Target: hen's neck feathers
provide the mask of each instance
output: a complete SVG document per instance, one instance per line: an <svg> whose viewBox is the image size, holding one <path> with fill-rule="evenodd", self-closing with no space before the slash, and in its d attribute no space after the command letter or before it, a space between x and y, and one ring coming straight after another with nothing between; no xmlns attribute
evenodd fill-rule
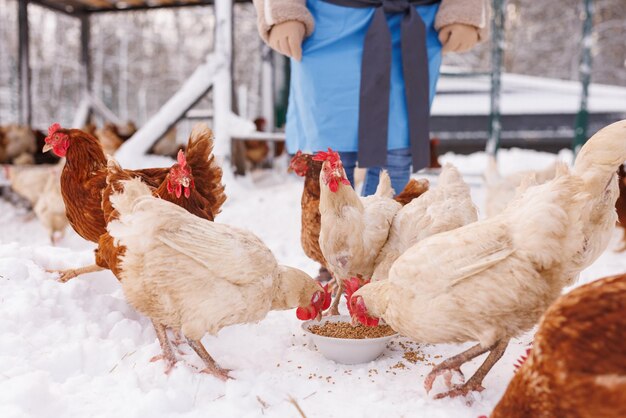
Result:
<svg viewBox="0 0 626 418"><path fill-rule="evenodd" d="M362 211L364 208L361 200L353 188L349 185L340 184L337 191L333 192L329 189L328 185L324 184L323 180L320 177L320 206L319 204L320 213L331 211L341 215L342 207L349 206L357 208Z"/></svg>
<svg viewBox="0 0 626 418"><path fill-rule="evenodd" d="M271 310L282 310L291 309L297 307L305 307L309 305L312 297L315 292L322 289L310 276L300 270L286 266L279 265L274 280L274 289Z"/></svg>
<svg viewBox="0 0 626 418"><path fill-rule="evenodd" d="M72 129L69 134L70 136L70 145L67 150L66 159L66 169L74 172L85 177L90 175L94 172L105 168L107 164L107 160L102 149L100 142L94 137L79 130Z"/></svg>
<svg viewBox="0 0 626 418"><path fill-rule="evenodd" d="M384 319L389 302L390 288L393 285L388 281L381 281L379 282L371 283L367 284L354 293L353 297L356 296L362 296L370 316Z"/></svg>

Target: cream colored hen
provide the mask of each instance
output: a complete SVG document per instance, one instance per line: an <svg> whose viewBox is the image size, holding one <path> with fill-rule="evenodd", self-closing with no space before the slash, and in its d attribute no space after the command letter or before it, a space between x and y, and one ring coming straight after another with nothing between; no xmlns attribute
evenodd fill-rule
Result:
<svg viewBox="0 0 626 418"><path fill-rule="evenodd" d="M5 165L6 176L9 181L13 191L27 200L34 207L39 197L45 188L49 178L56 170L48 165L22 165L18 166L10 165ZM60 171L58 175L60 176Z"/></svg>
<svg viewBox="0 0 626 418"><path fill-rule="evenodd" d="M63 234L69 223L65 214L65 207L61 193L60 178L64 162L62 161L54 166L39 165L27 166L7 166L7 176L14 191L29 201L37 218L48 231L51 241L54 245Z"/></svg>
<svg viewBox="0 0 626 418"><path fill-rule="evenodd" d="M477 220L477 210L471 199L470 188L464 181L458 170L452 164L445 164L439 177L436 188L432 188L400 209L394 217L387 241L384 245L376 260L376 266L372 276L372 281L386 280L390 269L397 258L415 243L435 234L455 229Z"/></svg>
<svg viewBox="0 0 626 418"><path fill-rule="evenodd" d="M417 341L427 343L460 343L468 341L479 341L476 346L437 365L425 380L427 392L438 375L449 373L471 359L489 351L489 356L474 375L463 385L439 396L466 394L470 390L481 390L484 376L503 354L510 339L532 328L549 305L558 297L564 286L572 283L583 269L591 264L607 246L616 221L615 204L618 194L616 169L626 158L626 121L620 121L605 128L592 137L581 150L571 171L564 165L557 166L556 178L541 185L528 185L500 215L422 240L408 250L395 262L390 271L389 280L366 285L353 294L350 302L354 319L365 323L372 322L371 317L382 318L397 331Z"/></svg>
<svg viewBox="0 0 626 418"><path fill-rule="evenodd" d="M60 238L62 238L69 223L65 213L65 206L61 192L60 177L60 169L53 175L49 176L43 191L36 203L33 209L37 217L49 233L52 244L56 244Z"/></svg>
<svg viewBox="0 0 626 418"><path fill-rule="evenodd" d="M379 182L375 195L360 198L348 181L339 154L329 149L328 152L320 152L313 158L319 161L324 161L320 175L320 196L319 209L321 216L321 226L319 240L320 248L330 270L338 285L338 292L331 306L330 314L338 314L338 305L343 289L343 280L358 276L370 278L374 270L376 257L387 240L392 220L402 205L393 199L394 192L386 170L381 173Z"/></svg>
<svg viewBox="0 0 626 418"><path fill-rule="evenodd" d="M298 316L304 311L311 318L321 316L322 309L330 303L330 297L318 283L305 273L294 268L278 265L272 253L254 234L238 228L205 220L172 203L153 197L149 188L138 179L123 181L124 191L110 198L112 205L120 214L119 220L110 222L107 227L110 234L127 249L121 259L121 282L124 293L130 305L153 320L169 371L176 360L165 334L165 327L180 330L206 365L205 371L221 378L227 378L227 371L219 367L205 349L200 340L206 333L215 334L224 327L235 324L254 322L263 319L270 310L281 310L299 307Z"/></svg>

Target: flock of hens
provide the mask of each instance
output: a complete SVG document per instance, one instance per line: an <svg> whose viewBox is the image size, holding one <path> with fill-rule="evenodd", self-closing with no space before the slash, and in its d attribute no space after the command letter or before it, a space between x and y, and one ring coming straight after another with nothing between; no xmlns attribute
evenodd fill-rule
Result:
<svg viewBox="0 0 626 418"><path fill-rule="evenodd" d="M168 373L177 362L175 347L186 342L206 364L203 372L228 380L230 371L220 367L203 346L201 338L229 325L261 321L270 310L294 309L300 320L320 319L324 313L337 314L343 293L354 326L376 326L381 320L403 335L423 344L477 342L473 347L436 365L423 381L427 392L441 376L449 389L435 397L463 396L482 389L482 380L505 351L510 340L540 324L530 351L491 417L626 417L626 275L597 280L560 297L562 291L605 250L619 214L626 213L626 184L618 172L626 158L626 121L617 122L599 131L581 149L572 168L560 162L543 171L500 177L494 162L487 170L487 218L480 220L468 188L457 168L447 163L442 169L435 189L425 180L414 179L397 195L384 171L374 196L360 197L347 179L339 154L330 149L313 155L297 153L290 162L290 170L303 177L301 243L306 255L320 264L320 276L314 279L301 270L279 264L267 246L249 231L213 221L226 199L221 169L212 155L213 136L206 126L195 127L184 150L179 150L171 167L127 171L108 155L119 146L87 129L65 129L54 123L46 135L32 135L40 150L17 150L1 145L7 133L0 131L0 160L18 163L23 155L32 155L30 163L60 161L53 168L5 166L13 188L29 200L55 242L68 223L82 237L97 244L94 265L57 272L62 283L86 272L110 269L121 283L126 298L134 308L151 319L163 353L152 360L162 360ZM453 386L452 378L466 362L487 353L485 361L465 383ZM571 395L561 396L565 387Z"/></svg>

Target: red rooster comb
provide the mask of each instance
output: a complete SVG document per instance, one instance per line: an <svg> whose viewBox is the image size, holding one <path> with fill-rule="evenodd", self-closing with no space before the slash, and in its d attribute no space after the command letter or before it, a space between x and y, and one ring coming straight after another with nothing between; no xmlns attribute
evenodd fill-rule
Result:
<svg viewBox="0 0 626 418"><path fill-rule="evenodd" d="M298 151L292 158L289 165L288 172L295 172L298 176L302 177L306 175L309 169L307 162L306 155L301 152L303 151Z"/></svg>
<svg viewBox="0 0 626 418"><path fill-rule="evenodd" d="M52 136L56 133L61 129L62 129L61 125L58 123L54 123L48 127L48 135L44 140L46 144L48 144L52 138Z"/></svg>
<svg viewBox="0 0 626 418"><path fill-rule="evenodd" d="M331 163L331 165L335 165L336 163L340 161L340 157L338 153L334 151L329 147L327 152L321 151L317 152L313 158L313 160L318 161L323 161L321 162L327 161Z"/></svg>
<svg viewBox="0 0 626 418"><path fill-rule="evenodd" d="M323 181L329 188L332 193L337 192L340 184L346 185L350 185L349 181L345 176L342 163L339 154L329 147L327 152L319 151L313 158L314 161L326 162L330 163L323 165Z"/></svg>
<svg viewBox="0 0 626 418"><path fill-rule="evenodd" d="M371 279L365 280L361 279L357 277L352 277L349 279L344 279L343 281L345 289L345 295L348 309L350 314L352 315L352 308L351 299L353 294L363 286L369 283Z"/></svg>
<svg viewBox="0 0 626 418"><path fill-rule="evenodd" d="M180 166L184 168L187 164L186 157L183 151L184 150L179 150L178 154L177 155L177 161Z"/></svg>
<svg viewBox="0 0 626 418"><path fill-rule="evenodd" d="M58 123L54 123L48 127L48 136L51 136L55 134L58 130L62 129L61 125Z"/></svg>

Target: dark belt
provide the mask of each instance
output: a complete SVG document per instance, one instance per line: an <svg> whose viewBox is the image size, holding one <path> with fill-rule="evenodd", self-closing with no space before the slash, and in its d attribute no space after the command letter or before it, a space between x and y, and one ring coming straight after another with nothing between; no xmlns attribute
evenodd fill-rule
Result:
<svg viewBox="0 0 626 418"><path fill-rule="evenodd" d="M392 55L392 41L385 14L405 14L401 23L401 48L411 152L414 172L428 165L430 152L429 141L429 115L430 109L429 90L428 57L426 43L426 26L413 6L439 3L439 0L322 0L335 5L354 8L377 8L365 37L362 60L359 105L358 150L358 163L360 167L383 166L387 165L387 153L390 83Z"/></svg>

